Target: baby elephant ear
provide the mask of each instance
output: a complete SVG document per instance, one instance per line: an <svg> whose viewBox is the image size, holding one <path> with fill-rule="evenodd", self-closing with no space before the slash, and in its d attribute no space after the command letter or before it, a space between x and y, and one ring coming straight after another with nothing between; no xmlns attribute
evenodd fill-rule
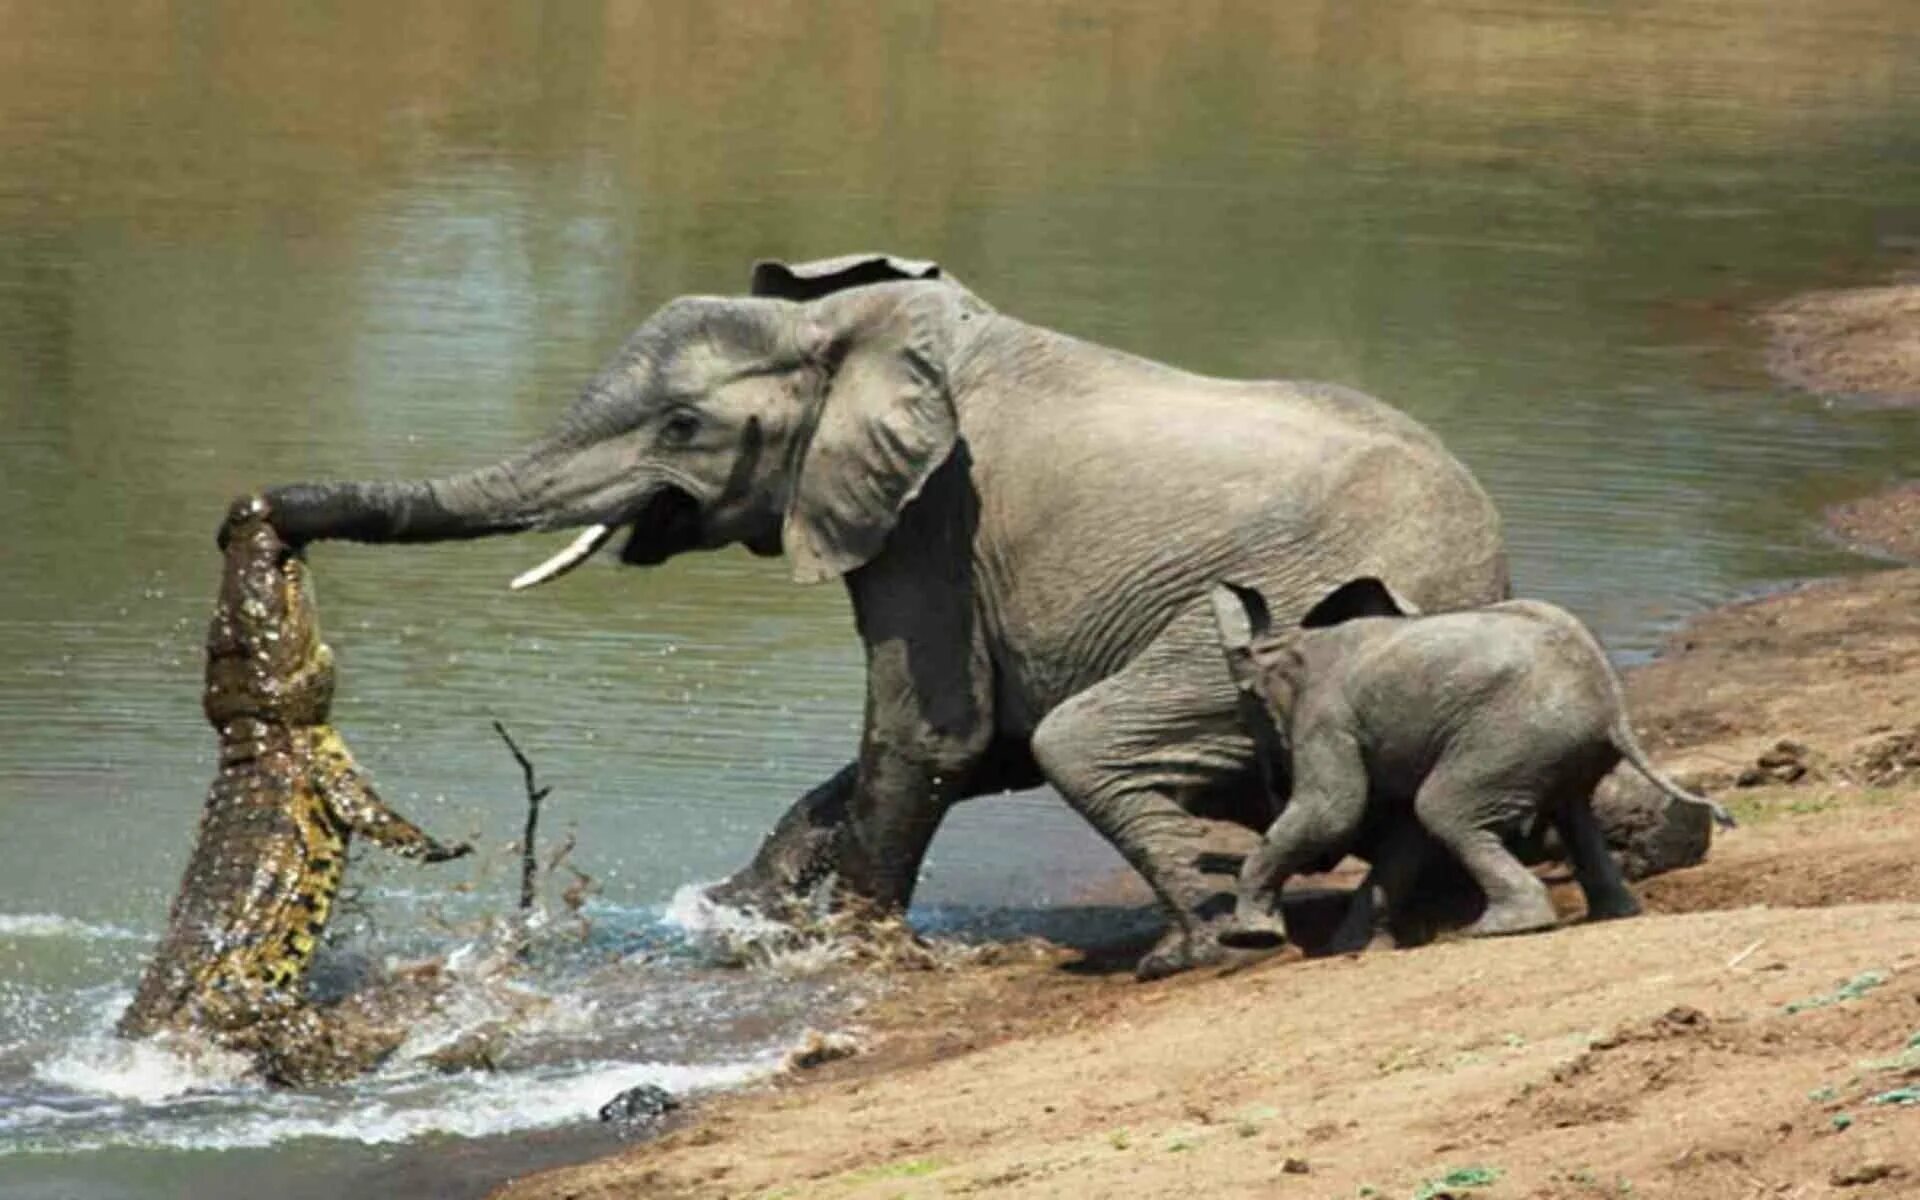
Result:
<svg viewBox="0 0 1920 1200"><path fill-rule="evenodd" d="M1319 628L1337 625L1352 619L1370 617L1397 617L1417 614L1419 610L1401 597L1382 580L1370 575L1348 581L1330 593L1305 614L1300 621L1303 628Z"/></svg>
<svg viewBox="0 0 1920 1200"><path fill-rule="evenodd" d="M1255 589L1223 581L1212 588L1209 597L1221 643L1233 681L1243 691L1257 691L1259 687L1259 671L1254 659L1253 645L1271 630L1270 612L1263 596Z"/></svg>
<svg viewBox="0 0 1920 1200"><path fill-rule="evenodd" d="M932 261L909 259L882 253L862 253L795 264L772 260L761 260L753 266L750 287L751 294L795 301L810 301L845 289L878 283L908 280L944 279L942 268Z"/></svg>
<svg viewBox="0 0 1920 1200"><path fill-rule="evenodd" d="M1223 645L1230 649L1246 649L1269 632L1272 624L1270 611L1262 594L1254 588L1223 581L1210 590L1210 601Z"/></svg>

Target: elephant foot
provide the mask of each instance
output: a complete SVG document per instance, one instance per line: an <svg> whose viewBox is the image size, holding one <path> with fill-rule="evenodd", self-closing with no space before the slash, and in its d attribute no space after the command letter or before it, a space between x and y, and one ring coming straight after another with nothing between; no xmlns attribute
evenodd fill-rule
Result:
<svg viewBox="0 0 1920 1200"><path fill-rule="evenodd" d="M1248 926L1237 923L1222 930L1219 935L1220 944L1229 949L1240 950L1274 949L1285 945L1287 940L1284 929L1278 922L1256 926Z"/></svg>
<svg viewBox="0 0 1920 1200"><path fill-rule="evenodd" d="M751 863L705 891L716 904L773 915L795 906L796 899L810 896L823 881L851 882L842 833L849 821L847 801L856 783L857 768L852 763L795 802L761 843Z"/></svg>
<svg viewBox="0 0 1920 1200"><path fill-rule="evenodd" d="M1211 967L1234 967L1248 964L1268 956L1284 945L1284 938L1233 945L1227 944L1226 933L1237 926L1230 916L1223 915L1210 921L1196 921L1189 925L1176 922L1135 966L1135 978L1144 983L1195 969Z"/></svg>
<svg viewBox="0 0 1920 1200"><path fill-rule="evenodd" d="M1278 948L1287 942L1287 933L1282 919L1268 907L1243 897L1239 901L1230 920L1218 928L1218 939L1220 944L1230 949L1264 950Z"/></svg>
<svg viewBox="0 0 1920 1200"><path fill-rule="evenodd" d="M1516 935L1554 928L1558 923L1557 915L1543 895L1539 904L1490 905L1481 917L1462 931L1466 937L1488 937Z"/></svg>
<svg viewBox="0 0 1920 1200"><path fill-rule="evenodd" d="M1204 929L1189 931L1177 927L1169 930L1153 948L1137 962L1135 969L1135 978L1143 982L1152 981L1197 968L1227 964L1234 954L1213 931Z"/></svg>
<svg viewBox="0 0 1920 1200"><path fill-rule="evenodd" d="M1591 921L1599 921L1626 918L1639 915L1642 910L1640 903L1632 894L1623 890L1619 894L1589 901L1586 920Z"/></svg>

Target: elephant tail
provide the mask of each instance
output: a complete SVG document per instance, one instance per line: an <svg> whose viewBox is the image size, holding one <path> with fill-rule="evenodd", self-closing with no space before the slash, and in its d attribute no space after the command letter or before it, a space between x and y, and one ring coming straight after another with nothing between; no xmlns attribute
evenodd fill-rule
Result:
<svg viewBox="0 0 1920 1200"><path fill-rule="evenodd" d="M1737 827L1737 821L1728 810L1718 803L1685 789L1661 771L1649 760L1634 736L1622 710L1610 732L1610 740L1625 760L1671 799L1706 808L1720 827L1729 829Z"/></svg>
<svg viewBox="0 0 1920 1200"><path fill-rule="evenodd" d="M1605 675L1612 698L1613 723L1608 732L1609 741L1629 764L1672 800L1705 808L1722 829L1736 828L1738 823L1729 811L1717 802L1688 791L1657 768L1647 756L1635 737L1627 720L1624 688L1602 645L1586 626L1571 614L1561 610L1558 618L1561 624L1583 641Z"/></svg>

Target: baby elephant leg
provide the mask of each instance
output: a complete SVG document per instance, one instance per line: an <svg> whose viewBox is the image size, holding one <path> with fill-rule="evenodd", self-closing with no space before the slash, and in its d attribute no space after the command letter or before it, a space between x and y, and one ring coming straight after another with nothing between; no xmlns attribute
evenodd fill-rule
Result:
<svg viewBox="0 0 1920 1200"><path fill-rule="evenodd" d="M1427 860L1431 839L1415 820L1397 822L1377 846L1369 873L1354 894L1344 918L1328 944L1328 953L1346 953L1369 949L1390 949L1400 944L1391 929L1406 918L1409 897L1413 894Z"/></svg>
<svg viewBox="0 0 1920 1200"><path fill-rule="evenodd" d="M1269 947L1284 942L1284 928L1279 915L1281 893L1288 877L1336 860L1348 852L1365 816L1368 792L1364 765L1356 745L1347 737L1316 738L1310 734L1302 738L1295 754L1293 791L1287 805L1269 829L1259 849L1247 858L1239 877L1238 896L1233 922L1219 937L1224 945L1239 948Z"/></svg>
<svg viewBox="0 0 1920 1200"><path fill-rule="evenodd" d="M1575 877L1584 892L1589 920L1602 920L1633 916L1641 911L1640 904L1626 884L1624 877L1607 844L1605 836L1592 810L1588 792L1582 791L1565 800L1557 815L1556 823Z"/></svg>
<svg viewBox="0 0 1920 1200"><path fill-rule="evenodd" d="M1504 844L1497 830L1537 808L1538 797L1443 768L1423 784L1416 799L1416 810L1427 831L1460 862L1485 894L1487 904L1481 917L1463 931L1470 936L1513 934L1554 927L1558 920L1546 887Z"/></svg>

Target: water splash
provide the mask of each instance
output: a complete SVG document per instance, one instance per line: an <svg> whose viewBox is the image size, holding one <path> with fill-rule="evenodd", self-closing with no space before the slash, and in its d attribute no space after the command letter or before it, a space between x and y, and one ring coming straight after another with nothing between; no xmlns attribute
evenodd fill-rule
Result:
<svg viewBox="0 0 1920 1200"><path fill-rule="evenodd" d="M730 906L715 900L709 893L713 883L690 883L677 888L667 904L662 919L664 923L679 930L696 943L724 944L742 939L774 939L791 933L790 926L745 909Z"/></svg>
<svg viewBox="0 0 1920 1200"><path fill-rule="evenodd" d="M247 1056L226 1051L199 1039L177 1036L132 1041L114 1036L109 1029L99 1029L68 1044L64 1050L32 1069L36 1080L86 1096L151 1105L192 1093L245 1086L252 1064Z"/></svg>
<svg viewBox="0 0 1920 1200"><path fill-rule="evenodd" d="M682 1095L734 1087L777 1071L783 1049L839 994L836 983L777 981L765 974L721 968L658 908L606 907L595 913L593 940L584 942L564 923L499 919L437 944L428 960L446 986L438 1001L409 1026L407 1039L377 1071L346 1085L306 1092L275 1090L252 1076L250 1060L175 1034L131 1043L114 1035L111 1027L129 998L124 979L76 995L0 1050L0 1156L77 1154L106 1149L219 1150L268 1147L314 1137L383 1145L440 1135L475 1138L594 1122L597 1109L622 1090L649 1083ZM422 965L358 949L338 949L334 968L349 989ZM99 928L66 917L38 914L12 923L36 936L100 937ZM486 1039L493 1070L451 1069L440 1053L478 1035ZM741 928L742 919L715 916L714 927Z"/></svg>

